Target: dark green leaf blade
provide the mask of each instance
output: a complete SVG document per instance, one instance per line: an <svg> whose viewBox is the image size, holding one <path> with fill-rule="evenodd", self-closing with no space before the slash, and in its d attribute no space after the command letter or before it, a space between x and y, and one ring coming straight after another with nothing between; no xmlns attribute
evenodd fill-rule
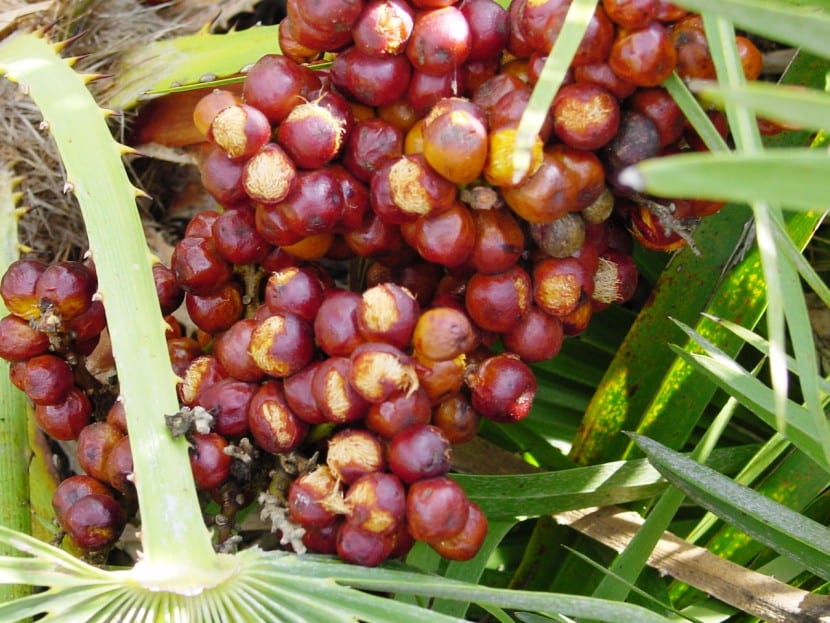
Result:
<svg viewBox="0 0 830 623"><path fill-rule="evenodd" d="M796 560L812 572L826 579L830 577L830 530L794 511L773 501L750 489L737 484L730 479L646 437L632 434L632 439L647 456L650 462L674 485L682 490L697 503L726 521L738 527L773 549Z"/></svg>

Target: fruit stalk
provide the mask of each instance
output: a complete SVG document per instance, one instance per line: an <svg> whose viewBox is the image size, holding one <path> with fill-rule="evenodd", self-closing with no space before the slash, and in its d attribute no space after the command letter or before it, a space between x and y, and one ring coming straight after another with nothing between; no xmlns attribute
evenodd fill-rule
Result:
<svg viewBox="0 0 830 623"><path fill-rule="evenodd" d="M36 101L43 114L45 124L58 146L66 171L65 192L73 192L79 201L99 282L99 294L104 303L133 450L135 483L142 515L141 538L143 553L140 564L144 585L173 591L214 584L219 563L203 521L190 469L185 439L174 439L164 425L164 415L178 411L174 374L170 365L164 337L164 326L151 272L152 257L147 247L134 201L140 192L130 184L120 158L129 150L114 141L103 119L111 113L100 109L85 86L85 77L71 70L71 59L65 62L58 54L62 45L53 45L39 35L18 33L0 44L0 70Z"/></svg>

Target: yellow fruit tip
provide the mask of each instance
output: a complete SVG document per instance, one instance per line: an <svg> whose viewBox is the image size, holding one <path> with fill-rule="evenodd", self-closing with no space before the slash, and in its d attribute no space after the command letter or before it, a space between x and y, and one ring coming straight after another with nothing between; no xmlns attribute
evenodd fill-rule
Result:
<svg viewBox="0 0 830 623"><path fill-rule="evenodd" d="M21 206L14 209L12 213L15 219L19 220L26 214L27 214L31 207L25 206Z"/></svg>
<svg viewBox="0 0 830 623"><path fill-rule="evenodd" d="M34 250L33 248L29 246L22 243L17 243L15 246L21 254L27 254L33 252Z"/></svg>

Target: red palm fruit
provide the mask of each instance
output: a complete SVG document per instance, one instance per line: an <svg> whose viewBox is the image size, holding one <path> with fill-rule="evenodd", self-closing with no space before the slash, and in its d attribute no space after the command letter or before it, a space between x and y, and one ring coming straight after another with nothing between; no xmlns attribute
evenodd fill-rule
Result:
<svg viewBox="0 0 830 623"><path fill-rule="evenodd" d="M203 96L196 104L193 109L192 117L194 125L201 136L206 137L211 123L218 112L228 106L240 103L240 97L231 91L219 89L213 89L211 92Z"/></svg>
<svg viewBox="0 0 830 623"><path fill-rule="evenodd" d="M410 291L418 303L423 306L431 301L434 295L438 282L443 275L443 270L433 263L415 261L393 266L385 265L379 262L373 262L367 271L366 280L366 286L370 287L384 282L394 282Z"/></svg>
<svg viewBox="0 0 830 623"><path fill-rule="evenodd" d="M299 171L292 190L283 201L276 206L282 213L285 224L290 231L305 237L332 232L343 214L344 202L339 181L327 167L308 171Z"/></svg>
<svg viewBox="0 0 830 623"><path fill-rule="evenodd" d="M359 429L347 428L339 431L329 438L326 456L326 463L336 477L345 484L351 484L366 474L374 472L383 472L387 466L384 456L384 448L378 437L370 431Z"/></svg>
<svg viewBox="0 0 830 623"><path fill-rule="evenodd" d="M114 497L114 492L105 483L100 480L85 474L76 474L66 478L58 484L52 495L51 502L57 521L62 522L67 510L77 501L85 496L94 494Z"/></svg>
<svg viewBox="0 0 830 623"><path fill-rule="evenodd" d="M449 471L452 455L450 442L439 428L430 425L409 427L396 435L389 442L388 453L389 469L405 483L410 484L419 480L445 475Z"/></svg>
<svg viewBox="0 0 830 623"><path fill-rule="evenodd" d="M373 567L379 565L389 557L394 549L395 541L394 534L388 534L380 535L363 529L353 524L346 522L339 527L337 532L336 551L339 558L345 562L368 567Z"/></svg>
<svg viewBox="0 0 830 623"><path fill-rule="evenodd" d="M507 94L517 90L524 90L527 86L521 79L514 75L509 73L498 73L481 84L474 92L472 96L472 102L479 106L485 113L489 119L490 115L496 110L498 101Z"/></svg>
<svg viewBox="0 0 830 623"><path fill-rule="evenodd" d="M405 350L409 345L420 311L420 306L411 293L403 287L393 283L383 283L367 289L363 293L357 311L357 324L363 338L367 341L384 342Z"/></svg>
<svg viewBox="0 0 830 623"><path fill-rule="evenodd" d="M736 36L735 41L744 74L747 80L757 80L761 73L763 68L763 55L755 44L750 40L742 36Z"/></svg>
<svg viewBox="0 0 830 623"><path fill-rule="evenodd" d="M67 261L50 264L37 279L34 294L41 308L49 307L64 320L69 320L88 309L91 303L92 296L95 292L97 285L95 276L80 263Z"/></svg>
<svg viewBox="0 0 830 623"><path fill-rule="evenodd" d="M437 360L449 360L471 351L477 344L478 338L468 316L463 311L451 307L439 306L424 311L417 320L412 337L412 345L415 351L428 359Z"/></svg>
<svg viewBox="0 0 830 623"><path fill-rule="evenodd" d="M411 36L406 47L406 54L415 69L428 74L438 75L448 72L464 63L469 57L472 47L472 35L469 24L461 11L452 5L442 8L422 12L416 15Z"/></svg>
<svg viewBox="0 0 830 623"><path fill-rule="evenodd" d="M346 519L347 523L377 535L389 535L397 531L399 524L403 521L406 504L406 493L400 479L396 475L377 471L363 475L349 486L344 499L347 510Z"/></svg>
<svg viewBox="0 0 830 623"><path fill-rule="evenodd" d="M658 5L658 0L602 0L602 5L608 16L615 24L627 29L634 29L643 27L653 20L657 19Z"/></svg>
<svg viewBox="0 0 830 623"><path fill-rule="evenodd" d="M309 269L294 267L290 267L272 273L265 285L264 301L271 312L288 312L293 313L310 322L314 320L324 299L324 290L319 278Z"/></svg>
<svg viewBox="0 0 830 623"><path fill-rule="evenodd" d="M293 37L300 43L306 46L323 51L336 51L348 45L352 40L350 28L321 28L316 24L310 23L306 18L305 11L306 3L301 3L296 0L289 0L286 4L287 17L290 21L289 28Z"/></svg>
<svg viewBox="0 0 830 623"><path fill-rule="evenodd" d="M379 118L370 118L356 123L353 130L347 140L342 159L343 165L354 176L361 181L366 183L370 182L374 174L385 161L399 158L403 153L403 135L401 131L389 122Z"/></svg>
<svg viewBox="0 0 830 623"><path fill-rule="evenodd" d="M682 78L711 79L716 79L716 71L707 40L699 16L692 16L675 23L670 32L670 39L676 51L677 60L676 71Z"/></svg>
<svg viewBox="0 0 830 623"><path fill-rule="evenodd" d="M376 112L377 118L384 120L402 132L407 132L422 116L405 98L401 98L390 104L377 108Z"/></svg>
<svg viewBox="0 0 830 623"><path fill-rule="evenodd" d="M469 25L471 36L471 47L467 62L484 60L499 56L506 46L509 32L508 13L503 7L493 0L464 0L457 6Z"/></svg>
<svg viewBox="0 0 830 623"><path fill-rule="evenodd" d="M0 294L9 312L23 319L30 320L40 316L40 311L38 306L39 300L35 292L37 281L46 269L47 265L39 260L29 259L21 259L13 262L8 266L0 281Z"/></svg>
<svg viewBox="0 0 830 623"><path fill-rule="evenodd" d="M466 358L463 354L453 359L443 360L432 360L422 355L416 350L413 354L416 361L416 369L421 387L424 391L431 405L435 405L450 396L457 394L463 387L466 364Z"/></svg>
<svg viewBox="0 0 830 623"><path fill-rule="evenodd" d="M51 354L45 354L33 357L26 361L23 382L23 389L33 403L43 405L62 403L71 387L75 384L72 369L64 358Z"/></svg>
<svg viewBox="0 0 830 623"><path fill-rule="evenodd" d="M654 21L641 28L618 33L608 57L609 66L618 76L637 86L653 87L658 85L668 78L674 70L677 63L677 53L665 27L658 22Z"/></svg>
<svg viewBox="0 0 830 623"><path fill-rule="evenodd" d="M394 392L382 402L371 404L365 417L365 424L368 429L385 439L390 439L399 432L411 426L428 424L430 419L430 401L423 388L419 388L411 393L403 391Z"/></svg>
<svg viewBox="0 0 830 623"><path fill-rule="evenodd" d="M570 213L548 223L531 223L530 228L531 237L538 247L548 256L560 258L571 256L581 248L585 239L585 222L578 213Z"/></svg>
<svg viewBox="0 0 830 623"><path fill-rule="evenodd" d="M563 144L548 146L545 151L555 161L560 161L569 172L574 175L576 186L576 196L575 201L571 208L572 212L582 211L597 199L606 187L606 178L603 164L597 155L591 151L576 149Z"/></svg>
<svg viewBox="0 0 830 623"><path fill-rule="evenodd" d="M11 314L0 319L0 332L3 336L3 340L0 340L0 357L9 361L24 361L47 352L49 348L49 338L47 334L38 331L30 327L28 322L22 318Z"/></svg>
<svg viewBox="0 0 830 623"><path fill-rule="evenodd" d="M658 4L656 19L662 22L674 22L683 18L688 14L687 10L667 0L657 0Z"/></svg>
<svg viewBox="0 0 830 623"><path fill-rule="evenodd" d="M304 45L298 41L293 33L294 27L291 19L287 15L279 22L278 37L278 41L280 50L280 54L293 62L304 65L319 60L323 55L323 51Z"/></svg>
<svg viewBox="0 0 830 623"><path fill-rule="evenodd" d="M268 204L279 203L288 195L294 185L297 174L295 162L279 144L269 142L264 145L246 161L242 170L241 184L248 197L257 202Z"/></svg>
<svg viewBox="0 0 830 623"><path fill-rule="evenodd" d="M208 238L186 236L176 244L171 260L171 267L175 274L178 283L185 291L198 294L208 294L216 291L226 284L230 280L232 273L232 266L219 253L212 239Z"/></svg>
<svg viewBox="0 0 830 623"><path fill-rule="evenodd" d="M182 337L167 338L166 343L169 357L174 374L178 377L182 376L195 358L202 354L202 349L200 344L193 338L182 336Z"/></svg>
<svg viewBox="0 0 830 623"><path fill-rule="evenodd" d="M583 82L563 86L558 92L553 104L554 131L559 139L566 144L577 149L596 150L610 141L616 133L619 126L620 110L618 100L609 92L595 84Z"/></svg>
<svg viewBox="0 0 830 623"><path fill-rule="evenodd" d="M327 291L314 322L314 335L320 348L329 356L349 356L354 349L364 341L358 327L357 316L357 311L362 299L359 294L341 289L331 289Z"/></svg>
<svg viewBox="0 0 830 623"><path fill-rule="evenodd" d="M201 355L192 361L183 375L183 380L178 387L179 397L183 404L190 406L194 404L199 394L213 384L229 376L215 355Z"/></svg>
<svg viewBox="0 0 830 623"><path fill-rule="evenodd" d="M252 333L249 351L254 360L268 375L280 378L289 376L299 371L310 362L314 354L314 334L310 323L291 313L280 312L260 320Z"/></svg>
<svg viewBox="0 0 830 623"><path fill-rule="evenodd" d="M643 206L638 206L630 212L630 231L634 238L641 244L647 248L660 251L671 251L679 249L686 245L684 238L677 232L667 228L660 218L647 207Z"/></svg>
<svg viewBox="0 0 830 623"><path fill-rule="evenodd" d="M625 111L622 116L619 130L617 135L605 149L604 153L607 160L613 169L618 170L648 158L658 156L660 149L660 135L656 125L644 114L634 111Z"/></svg>
<svg viewBox="0 0 830 623"><path fill-rule="evenodd" d="M478 273L493 274L505 271L517 262L524 250L525 244L525 237L522 229L510 211L502 209L491 209L487 210L474 210L472 214L476 227L476 236L474 245L468 261Z"/></svg>
<svg viewBox="0 0 830 623"><path fill-rule="evenodd" d="M524 361L530 363L544 361L555 357L560 351L564 335L561 320L533 306L522 321L510 331L501 336L506 349L516 354Z"/></svg>
<svg viewBox="0 0 830 623"><path fill-rule="evenodd" d="M529 86L525 85L520 88L504 95L496 104L494 108L488 115L490 129L499 129L505 127L518 127L521 117L529 102L532 91ZM553 134L554 121L552 112L549 108L539 131L539 136L543 142L548 142Z"/></svg>
<svg viewBox="0 0 830 623"><path fill-rule="evenodd" d="M578 183L575 172L569 170L555 154L545 152L540 166L533 175L519 185L502 188L502 195L508 206L517 214L528 222L548 222L560 217L570 211L577 201Z"/></svg>
<svg viewBox="0 0 830 623"><path fill-rule="evenodd" d="M354 26L353 36L355 45L363 53L370 56L376 56L397 55L403 53L412 31L414 23L414 11L405 0L372 0L367 3Z"/></svg>
<svg viewBox="0 0 830 623"><path fill-rule="evenodd" d="M89 422L92 412L92 405L83 390L76 386L72 386L62 401L54 404L44 405L36 405L35 410L36 420L41 429L54 439L61 441L75 440L81 431Z"/></svg>
<svg viewBox="0 0 830 623"><path fill-rule="evenodd" d="M293 230L290 226L284 211L278 206L282 204L260 204L256 205L254 216L256 229L260 236L273 245L279 247L289 246L297 243L303 239L303 235ZM297 262L292 258L292 264Z"/></svg>
<svg viewBox="0 0 830 623"><path fill-rule="evenodd" d="M271 312L290 312L310 322L314 320L325 296L323 285L319 278L309 269L292 266L272 273L265 285L265 303Z"/></svg>
<svg viewBox="0 0 830 623"><path fill-rule="evenodd" d="M685 116L668 92L664 88L656 87L652 88L640 88L626 101L630 109L642 113L654 122L659 134L661 147L666 147L675 143L682 137L686 122Z"/></svg>
<svg viewBox="0 0 830 623"><path fill-rule="evenodd" d="M492 130L489 135L489 142L488 155L483 172L485 180L492 186L498 186L503 188L521 185L539 170L543 160L543 140L537 136L530 150L530 161L526 170L520 172L514 165L514 159L517 131L516 127L503 127Z"/></svg>
<svg viewBox="0 0 830 623"><path fill-rule="evenodd" d="M529 275L520 267L515 265L504 272L492 275L485 275L477 273L469 280L465 295L465 304L467 312L475 324L482 329L499 333L511 330L528 313L532 300L532 285Z"/></svg>
<svg viewBox="0 0 830 623"><path fill-rule="evenodd" d="M321 424L327 421L318 406L312 390L312 384L314 376L321 362L312 362L300 371L284 379L283 384L284 396L289 407L298 418L310 424Z"/></svg>
<svg viewBox="0 0 830 623"><path fill-rule="evenodd" d="M350 356L351 366L349 384L369 403L380 403L387 399L396 391L410 393L418 389L419 383L413 360L409 355L391 345L377 342L367 342L357 347Z"/></svg>
<svg viewBox="0 0 830 623"><path fill-rule="evenodd" d="M213 119L208 131L208 140L225 151L231 159L242 160L252 157L271 137L271 128L268 119L259 109L247 104L236 104L227 107L218 112Z"/></svg>
<svg viewBox="0 0 830 623"><path fill-rule="evenodd" d="M595 289L592 297L593 301L601 304L620 303L627 301L634 295L638 280L638 271L633 259L629 254L609 248L600 255L598 269L594 276Z"/></svg>
<svg viewBox="0 0 830 623"><path fill-rule="evenodd" d="M456 201L447 209L438 213L430 213L411 223L402 224L401 231L404 239L426 261L451 268L461 266L470 255L474 246L476 235L475 223L470 209L462 202Z"/></svg>
<svg viewBox="0 0 830 623"><path fill-rule="evenodd" d="M524 35L520 20L521 16L527 5L527 0L513 0L508 7L508 20L509 28L507 46L507 51L516 58L527 58L533 53L534 49L528 42Z"/></svg>
<svg viewBox="0 0 830 623"><path fill-rule="evenodd" d="M116 399L108 410L107 412L105 421L113 426L126 435L127 432L126 410L125 412L123 401L119 399Z"/></svg>
<svg viewBox="0 0 830 623"><path fill-rule="evenodd" d="M617 99L622 100L632 94L635 90L636 86L622 79L613 72L607 62L603 61L587 65L583 65L574 68L573 73L575 82L580 83L591 83L599 85L614 95Z"/></svg>
<svg viewBox="0 0 830 623"><path fill-rule="evenodd" d="M329 162L339 155L351 128L346 119L336 114L331 108L324 105L318 99L297 105L280 124L277 131L276 139L297 167L305 169L316 169ZM328 93L329 98L343 98L336 94Z"/></svg>
<svg viewBox="0 0 830 623"><path fill-rule="evenodd" d="M111 546L119 537L125 524L126 518L124 510L116 500L110 496L97 494L90 494L76 501L66 512L63 518L62 524L71 540L80 548L93 551L98 550Z"/></svg>
<svg viewBox="0 0 830 623"><path fill-rule="evenodd" d="M479 87L485 82L496 75L500 68L500 57L487 59L478 61L468 61L462 66L464 83L460 93L471 98Z"/></svg>
<svg viewBox="0 0 830 623"><path fill-rule="evenodd" d="M293 5L295 0L291 0L289 4L294 8L302 11L302 17L308 25L320 31L329 33L350 32L364 8L364 2L360 0L327 0L323 2L305 3Z"/></svg>
<svg viewBox="0 0 830 623"><path fill-rule="evenodd" d="M207 333L212 334L228 329L242 316L244 308L240 286L236 282L229 281L222 285L218 290L204 294L187 293L185 297L185 305L190 318L198 328Z"/></svg>
<svg viewBox="0 0 830 623"><path fill-rule="evenodd" d="M215 198L218 203L224 206L231 206L243 204L247 204L250 200L243 187L243 174L245 163L241 161L236 161L229 158L224 150L216 146L210 146L201 160L199 166L202 186Z"/></svg>
<svg viewBox="0 0 830 623"><path fill-rule="evenodd" d="M369 193L368 188L345 168L339 164L329 165L327 170L339 184L343 202L343 209L339 220L334 229L334 233L345 234L358 228L364 223L366 214L369 210ZM348 250L343 239L339 238L342 247Z"/></svg>
<svg viewBox="0 0 830 623"><path fill-rule="evenodd" d="M410 534L417 540L429 542L451 538L462 531L467 521L469 512L469 501L463 490L456 482L444 475L414 482L409 489L406 500L406 519Z"/></svg>
<svg viewBox="0 0 830 623"><path fill-rule="evenodd" d="M308 430L308 424L296 416L290 409L285 399L281 384L275 380L270 380L263 383L256 392L251 400L248 411L248 424L251 434L258 446L267 452L274 454L289 452L297 448L304 438Z"/></svg>
<svg viewBox="0 0 830 623"><path fill-rule="evenodd" d="M248 433L248 411L253 396L258 389L258 385L241 381L231 378L227 378L219 381L202 390L195 401L196 405L208 410L214 416L213 431L225 437L239 437Z"/></svg>
<svg viewBox="0 0 830 623"><path fill-rule="evenodd" d="M226 209L215 221L213 225L213 239L219 254L229 262L236 265L255 263L260 262L270 250L271 246L256 230L254 212L251 208Z"/></svg>
<svg viewBox="0 0 830 623"><path fill-rule="evenodd" d="M371 205L375 213L385 222L397 224L413 221L421 216L446 210L452 206L456 199L458 192L457 186L437 173L426 161L422 154L414 154L387 161L377 170L371 181L370 190Z"/></svg>
<svg viewBox="0 0 830 623"><path fill-rule="evenodd" d="M427 114L430 108L443 98L461 95L465 84L466 74L466 64L439 75L433 75L418 70L413 71L404 99L420 118Z"/></svg>
<svg viewBox="0 0 830 623"><path fill-rule="evenodd" d="M432 424L440 429L451 444L459 444L471 441L477 435L480 416L472 407L468 398L459 394L447 398L435 407L432 418Z"/></svg>
<svg viewBox="0 0 830 623"><path fill-rule="evenodd" d="M77 441L77 454L79 465L88 475L100 481L107 481L106 466L108 455L124 435L124 432L114 425L107 422L91 422L80 431Z"/></svg>
<svg viewBox="0 0 830 623"><path fill-rule="evenodd" d="M309 551L320 554L333 555L337 554L336 544L337 534L340 528L341 522L334 522L334 523L321 527L310 525L303 525L304 531L302 538L302 543L307 547Z"/></svg>
<svg viewBox="0 0 830 623"><path fill-rule="evenodd" d="M157 295L163 316L171 314L180 306L184 298L184 292L176 280L176 276L172 269L160 262L152 265L152 272ZM100 305L103 312L103 305L98 302Z"/></svg>
<svg viewBox="0 0 830 623"><path fill-rule="evenodd" d="M442 114L427 116L423 129L424 149L424 156L429 164L440 174L447 179L457 184L467 184L480 176L486 161L488 145L488 137L483 110L470 111L462 108L454 108Z"/></svg>
<svg viewBox="0 0 830 623"><path fill-rule="evenodd" d="M185 228L184 237L192 237L211 238L213 234L213 224L220 214L220 212L213 210L202 210L193 216Z"/></svg>
<svg viewBox="0 0 830 623"><path fill-rule="evenodd" d="M330 72L331 80L336 87L359 102L371 106L380 106L392 103L405 94L412 69L406 57L402 55L375 57L364 54L357 47L353 46L338 54L332 64Z"/></svg>
<svg viewBox="0 0 830 623"><path fill-rule="evenodd" d="M114 489L123 494L128 495L134 494L135 490L133 479L133 465L132 450L130 444L129 438L126 434L113 447L107 456L104 469L107 477L106 482Z"/></svg>
<svg viewBox="0 0 830 623"><path fill-rule="evenodd" d="M331 357L318 364L311 383L311 391L318 409L326 422L338 424L357 421L365 416L369 406L368 402L364 398L350 383L352 365L349 359L345 357Z"/></svg>
<svg viewBox="0 0 830 623"><path fill-rule="evenodd" d="M472 559L480 550L488 531L488 523L486 517L477 504L470 502L468 517L464 527L458 534L447 539L433 541L429 543L433 549L446 559L457 561L466 561Z"/></svg>
<svg viewBox="0 0 830 623"><path fill-rule="evenodd" d="M536 263L533 269L533 299L538 306L547 313L556 316L563 316L574 311L581 301L583 293L589 296L593 293L593 278L575 258L565 258L548 258Z"/></svg>
<svg viewBox="0 0 830 623"><path fill-rule="evenodd" d="M320 79L314 71L279 54L269 54L262 57L248 70L243 87L243 96L246 102L262 111L271 123L277 124L284 119L295 106L301 103L320 87Z"/></svg>
<svg viewBox="0 0 830 623"><path fill-rule="evenodd" d="M9 378L13 385L22 391L25 391L25 373L27 361L18 361L16 362L11 362L9 366Z"/></svg>
<svg viewBox="0 0 830 623"><path fill-rule="evenodd" d="M258 366L249 353L251 338L253 332L257 326L257 322L252 319L240 319L232 324L228 329L214 338L212 353L226 373L237 379L248 382L260 382L265 376L264 371ZM186 371L184 377L188 378Z"/></svg>
<svg viewBox="0 0 830 623"><path fill-rule="evenodd" d="M364 223L359 227L344 234L344 240L349 249L359 257L376 259L382 261L387 261L393 257L399 256L403 247L405 247L399 225L386 222L373 211L366 215Z"/></svg>
<svg viewBox="0 0 830 623"><path fill-rule="evenodd" d="M471 404L476 411L483 416L498 422L513 422L523 420L530 412L537 387L535 376L528 366L516 354L504 353L485 359L466 379L471 391Z"/></svg>
<svg viewBox="0 0 830 623"><path fill-rule="evenodd" d="M232 458L224 450L228 445L225 438L215 433L193 433L190 437L192 444L189 454L190 463L195 483L198 490L208 490L217 488L229 478L231 472Z"/></svg>
<svg viewBox="0 0 830 623"><path fill-rule="evenodd" d="M570 3L566 0L543 0L536 2L527 2L517 9L518 27L528 45L535 51L542 54L548 54L556 41L565 19ZM572 62L573 67L605 60L613 39L614 31L613 24L608 18L602 7L597 7L592 16L585 34Z"/></svg>
<svg viewBox="0 0 830 623"><path fill-rule="evenodd" d="M574 311L560 318L565 336L573 336L578 335L587 329L593 314L594 304L592 299L588 298L582 300Z"/></svg>
<svg viewBox="0 0 830 623"><path fill-rule="evenodd" d="M340 484L327 466L319 466L312 471L304 473L292 482L289 489L288 502L289 518L294 522L304 526L322 527L333 524L337 518L337 513L330 508L337 503L340 492Z"/></svg>

